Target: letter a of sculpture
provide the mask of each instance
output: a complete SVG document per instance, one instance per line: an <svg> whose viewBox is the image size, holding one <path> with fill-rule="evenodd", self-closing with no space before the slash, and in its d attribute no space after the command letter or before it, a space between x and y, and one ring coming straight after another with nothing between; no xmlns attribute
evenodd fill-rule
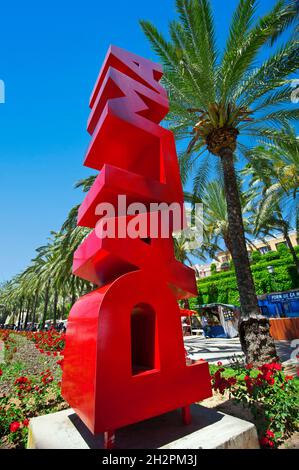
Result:
<svg viewBox="0 0 299 470"><path fill-rule="evenodd" d="M204 360L187 365L183 341L180 311L177 300L198 295L194 271L175 259L171 232L174 227L171 222L168 237L159 236L132 238L116 233L114 237L104 236L104 226L98 225L101 215L97 215L97 205L104 202L117 205L118 195L125 195L128 203L140 202L148 209L151 203L176 203L183 209L183 195L173 134L159 125L169 110L166 92L159 82L163 74L160 65L111 45L90 98L91 113L88 122L88 131L93 136L83 164L100 172L79 210L77 225L96 229L91 232L75 252L73 267L74 274L99 286L96 290L80 298L73 306L68 319L62 386L62 395L93 434L103 433L107 436L106 447L112 447L111 437L116 429L182 407L185 423L190 420L189 405L212 395L208 365ZM129 223L133 216L116 214L116 226ZM185 227L185 220L181 220L181 228ZM144 216L153 215L146 211Z"/></svg>

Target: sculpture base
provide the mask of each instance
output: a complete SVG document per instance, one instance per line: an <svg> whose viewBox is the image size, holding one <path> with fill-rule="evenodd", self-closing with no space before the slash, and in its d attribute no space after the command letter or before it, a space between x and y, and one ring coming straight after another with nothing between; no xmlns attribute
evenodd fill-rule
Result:
<svg viewBox="0 0 299 470"><path fill-rule="evenodd" d="M255 426L251 423L216 411L199 405L191 405L192 422L186 426L182 422L181 410L177 410L117 430L115 447L119 449L239 449L258 449L259 445ZM30 422L27 449L104 449L103 435L94 437L71 408L63 411L34 418Z"/></svg>

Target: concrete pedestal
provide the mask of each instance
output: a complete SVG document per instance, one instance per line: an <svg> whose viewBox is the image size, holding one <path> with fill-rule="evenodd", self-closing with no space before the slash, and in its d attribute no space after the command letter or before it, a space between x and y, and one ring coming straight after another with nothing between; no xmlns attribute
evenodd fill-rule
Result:
<svg viewBox="0 0 299 470"><path fill-rule="evenodd" d="M191 405L192 423L188 425L182 425L181 409L151 419L116 430L116 448L121 449L232 449L255 449L259 448L256 429L253 424L199 405ZM103 435L94 437L71 408L63 411L34 418L30 421L28 442L27 449L103 449Z"/></svg>

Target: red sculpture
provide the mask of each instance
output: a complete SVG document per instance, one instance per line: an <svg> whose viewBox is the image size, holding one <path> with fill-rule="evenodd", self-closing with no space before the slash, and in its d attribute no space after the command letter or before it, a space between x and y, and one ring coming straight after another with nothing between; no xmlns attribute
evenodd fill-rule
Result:
<svg viewBox="0 0 299 470"><path fill-rule="evenodd" d="M166 238L162 233L160 214L156 238L149 230L151 218L158 214L150 210L150 203L177 203L183 212L183 196L173 134L158 124L168 112L167 93L159 83L163 71L159 65L114 46L110 46L90 100L91 113L88 123L88 130L93 136L85 158L85 165L101 171L79 210L78 225L96 229L83 242L74 255L73 273L98 285L98 289L80 298L72 308L68 321L62 387L63 396L93 434L105 433L107 448L113 446L114 429L182 407L184 423L190 422L189 404L212 396L208 364L202 360L186 366L181 323L181 313L176 300L197 295L194 271L175 260L171 235L173 229L182 229L185 225L184 218L170 221ZM125 210L109 220L116 225L114 237L104 236L103 214L97 212L98 204L104 202L117 206L118 195L125 195L127 204L142 202L147 210L139 216L139 221L146 221L146 232L143 237L131 238L122 230L134 222L134 215L128 215Z"/></svg>

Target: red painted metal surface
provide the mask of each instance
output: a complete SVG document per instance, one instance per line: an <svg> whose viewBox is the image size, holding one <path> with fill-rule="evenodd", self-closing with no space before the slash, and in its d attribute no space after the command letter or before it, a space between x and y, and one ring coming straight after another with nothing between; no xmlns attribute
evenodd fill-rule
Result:
<svg viewBox="0 0 299 470"><path fill-rule="evenodd" d="M104 432L104 448L107 449L113 449L115 446L115 433L112 431L106 431L108 432Z"/></svg>
<svg viewBox="0 0 299 470"><path fill-rule="evenodd" d="M74 253L73 273L94 283L100 287L78 300L70 312L67 331L62 387L62 395L94 434L104 432L109 447L112 430L182 407L184 422L191 422L187 405L211 396L211 389L208 364L203 361L186 365L181 323L181 313L176 300L197 295L194 271L175 260L172 237L165 238L137 239L117 236L113 238L103 237L103 228L97 226ZM85 165L97 169L100 173L82 204L78 216L78 225L94 228L101 218L96 212L96 206L102 202L109 202L115 205L119 194L127 195L127 203L143 202L147 210L151 202L178 203L183 208L183 196L173 135L158 124L168 112L168 102L166 92L159 82L162 72L161 66L111 45L108 52L90 100L91 114L87 126L93 138L85 156ZM129 224L133 217L118 213L115 222ZM183 216L176 227L172 222L168 232L186 226ZM153 214L146 212L142 216L149 219Z"/></svg>
<svg viewBox="0 0 299 470"><path fill-rule="evenodd" d="M191 424L192 420L191 413L190 405L189 405L182 407L182 416L183 424L187 425Z"/></svg>

